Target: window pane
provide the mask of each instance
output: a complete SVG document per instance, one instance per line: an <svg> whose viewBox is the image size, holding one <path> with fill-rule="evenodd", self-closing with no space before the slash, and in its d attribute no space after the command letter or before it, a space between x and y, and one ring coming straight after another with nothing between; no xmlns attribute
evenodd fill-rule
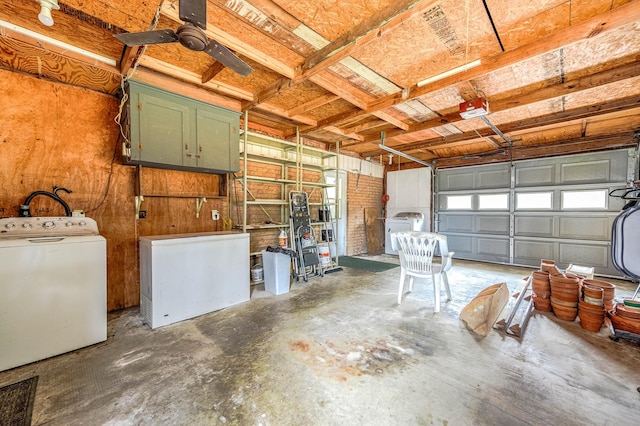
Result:
<svg viewBox="0 0 640 426"><path fill-rule="evenodd" d="M542 193L520 193L516 194L516 209L552 209L552 192L544 192Z"/></svg>
<svg viewBox="0 0 640 426"><path fill-rule="evenodd" d="M465 209L467 210L471 209L471 195L466 195L462 196L447 196L447 210L458 209Z"/></svg>
<svg viewBox="0 0 640 426"><path fill-rule="evenodd" d="M504 193L502 194L483 194L479 195L479 209L500 209L505 210L509 208L509 193Z"/></svg>
<svg viewBox="0 0 640 426"><path fill-rule="evenodd" d="M591 190L587 191L562 191L562 209L578 209L582 208L605 209L606 207L607 190Z"/></svg>

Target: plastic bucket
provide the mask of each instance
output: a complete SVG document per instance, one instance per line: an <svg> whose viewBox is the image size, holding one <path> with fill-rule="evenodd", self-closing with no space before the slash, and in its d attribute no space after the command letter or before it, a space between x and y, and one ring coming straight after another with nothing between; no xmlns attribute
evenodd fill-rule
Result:
<svg viewBox="0 0 640 426"><path fill-rule="evenodd" d="M254 281L262 281L263 279L263 269L262 265L257 265L251 268L251 280Z"/></svg>
<svg viewBox="0 0 640 426"><path fill-rule="evenodd" d="M318 245L318 253L320 260L321 265L324 267L329 266L331 263L331 258L330 253L329 246L325 244L326 245Z"/></svg>

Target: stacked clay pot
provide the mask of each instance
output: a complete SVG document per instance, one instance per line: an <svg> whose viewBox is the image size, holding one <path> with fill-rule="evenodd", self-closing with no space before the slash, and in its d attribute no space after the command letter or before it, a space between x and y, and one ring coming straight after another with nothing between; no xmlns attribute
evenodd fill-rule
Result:
<svg viewBox="0 0 640 426"><path fill-rule="evenodd" d="M551 294L549 276L548 272L541 270L532 272L532 283L533 301L535 309L539 311L550 312L551 310L550 296Z"/></svg>
<svg viewBox="0 0 640 426"><path fill-rule="evenodd" d="M608 314L615 330L619 330L640 335L640 300L626 299L622 302L616 303L615 309Z"/></svg>
<svg viewBox="0 0 640 426"><path fill-rule="evenodd" d="M586 330L595 332L599 331L603 324L605 315L604 296L604 290L600 287L588 285L583 283L581 294L581 299L579 302L579 315L581 327Z"/></svg>
<svg viewBox="0 0 640 426"><path fill-rule="evenodd" d="M578 313L578 306L580 287L580 278L572 274L565 274L559 273L554 275L550 275L551 300L551 305L555 316L560 319L568 321L574 321Z"/></svg>
<svg viewBox="0 0 640 426"><path fill-rule="evenodd" d="M583 286L596 287L603 289L603 302L606 312L613 310L614 306L613 302L615 294L615 285L608 282L599 280L591 279L592 280L586 279L583 282Z"/></svg>

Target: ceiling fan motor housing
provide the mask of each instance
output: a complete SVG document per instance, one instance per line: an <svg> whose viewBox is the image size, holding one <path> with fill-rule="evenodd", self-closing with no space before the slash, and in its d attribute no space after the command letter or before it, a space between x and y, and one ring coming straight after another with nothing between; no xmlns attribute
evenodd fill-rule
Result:
<svg viewBox="0 0 640 426"><path fill-rule="evenodd" d="M178 28L176 33L179 37L179 41L182 45L191 50L198 51L202 51L206 48L208 44L208 40L204 32L200 28L188 23Z"/></svg>

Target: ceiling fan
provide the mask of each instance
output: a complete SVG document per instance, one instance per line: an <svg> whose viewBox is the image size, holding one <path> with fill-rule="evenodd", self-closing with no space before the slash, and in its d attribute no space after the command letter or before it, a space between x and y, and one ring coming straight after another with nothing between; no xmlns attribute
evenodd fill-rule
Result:
<svg viewBox="0 0 640 426"><path fill-rule="evenodd" d="M114 34L116 38L128 46L170 43L178 41L188 49L196 51L203 51L225 66L245 77L253 72L252 68L227 48L213 39L209 41L204 31L206 27L206 15L207 0L179 0L179 17L185 23L178 28L176 32L170 29L148 31L142 32Z"/></svg>

